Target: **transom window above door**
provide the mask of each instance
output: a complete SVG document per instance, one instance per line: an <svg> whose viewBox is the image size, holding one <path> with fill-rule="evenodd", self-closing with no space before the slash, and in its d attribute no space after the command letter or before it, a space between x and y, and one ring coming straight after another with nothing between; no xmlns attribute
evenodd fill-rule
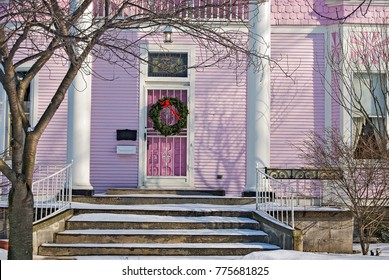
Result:
<svg viewBox="0 0 389 280"><path fill-rule="evenodd" d="M162 52L148 52L148 77L169 77L188 78L188 53L184 52L168 52L170 53Z"/></svg>

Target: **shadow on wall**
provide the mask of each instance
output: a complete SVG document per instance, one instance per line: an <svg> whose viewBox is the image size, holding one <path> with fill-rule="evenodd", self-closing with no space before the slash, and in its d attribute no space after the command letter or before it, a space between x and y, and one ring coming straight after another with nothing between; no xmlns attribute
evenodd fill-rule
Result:
<svg viewBox="0 0 389 280"><path fill-rule="evenodd" d="M196 78L200 82L196 82L195 123L195 176L196 188L218 189L223 188L227 195L241 195L245 186L246 168L246 84L237 82L237 75L233 69L227 69L211 68L205 72L196 74ZM217 77L208 77L211 75L217 75ZM216 80L224 82L215 83Z"/></svg>
<svg viewBox="0 0 389 280"><path fill-rule="evenodd" d="M324 34L294 34L294 37L289 34L277 34L272 35L272 56L277 59L281 68L274 68L272 74L271 97L271 168L300 168L304 166L304 162L298 157L298 147L301 146L308 133L312 131L324 131L325 123L325 92L322 79L325 64L324 55L325 45ZM282 69L292 74L290 78L285 76L280 69ZM285 45L290 46L285 49Z"/></svg>

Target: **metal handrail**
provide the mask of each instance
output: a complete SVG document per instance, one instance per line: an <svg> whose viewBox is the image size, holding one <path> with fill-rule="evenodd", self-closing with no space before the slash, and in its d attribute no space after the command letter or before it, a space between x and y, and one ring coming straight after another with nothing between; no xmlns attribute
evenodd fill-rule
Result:
<svg viewBox="0 0 389 280"><path fill-rule="evenodd" d="M33 182L32 186L32 190L34 197L34 223L50 217L65 209L70 208L71 203L72 199L72 162L63 168L52 174L42 179Z"/></svg>
<svg viewBox="0 0 389 280"><path fill-rule="evenodd" d="M295 224L294 217L294 206L295 202L294 195L294 188L291 186L281 182L268 175L265 171L257 166L256 171L257 176L256 189L256 209L265 213L269 215L275 219L293 228L294 228Z"/></svg>

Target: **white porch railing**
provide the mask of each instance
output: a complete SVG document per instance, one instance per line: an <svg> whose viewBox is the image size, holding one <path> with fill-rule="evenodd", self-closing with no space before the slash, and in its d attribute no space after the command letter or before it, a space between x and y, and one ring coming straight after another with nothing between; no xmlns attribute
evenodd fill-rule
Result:
<svg viewBox="0 0 389 280"><path fill-rule="evenodd" d="M53 173L51 172L55 166L40 167L39 172L40 178L46 171L47 176L32 183L32 191L34 195L34 221L36 222L49 217L65 209L70 207L72 196L72 163Z"/></svg>
<svg viewBox="0 0 389 280"><path fill-rule="evenodd" d="M109 7L105 7L105 0L95 0L94 7L95 13L98 17L115 16L119 19L125 19L129 18L140 19L148 17L149 14L158 13L171 13L172 11L176 11L176 15L184 18L223 21L227 20L231 21L246 20L248 19L248 0L134 0L126 3L124 9L122 6L124 2L123 0L113 0L109 2Z"/></svg>
<svg viewBox="0 0 389 280"><path fill-rule="evenodd" d="M256 201L256 209L266 213L277 220L294 228L294 189L289 185L283 183L266 174L263 169L257 167Z"/></svg>

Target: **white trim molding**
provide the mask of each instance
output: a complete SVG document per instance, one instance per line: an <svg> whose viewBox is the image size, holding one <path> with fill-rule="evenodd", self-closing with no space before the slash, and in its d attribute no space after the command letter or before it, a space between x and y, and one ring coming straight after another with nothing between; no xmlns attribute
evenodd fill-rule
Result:
<svg viewBox="0 0 389 280"><path fill-rule="evenodd" d="M150 52L161 52L188 53L188 77L170 77L166 78L162 77L148 77L148 64L145 62L141 62L140 69L140 81L139 94L140 98L139 107L139 133L140 137L139 146L139 159L138 186L139 188L156 187L165 187L156 185L151 182L150 185L145 185L146 180L145 176L146 172L146 146L144 136L146 132L145 123L146 123L147 113L145 109L147 105L146 102L145 93L147 89L160 87L176 89L180 88L188 90L188 108L190 113L188 116L188 157L187 168L188 174L186 182L181 182L180 187L185 186L190 188L194 187L194 119L195 103L194 105L195 95L195 70L192 68L196 61L195 57L196 45L177 45L170 43L163 44L146 44L141 46L141 56L144 61L147 61L149 51Z"/></svg>
<svg viewBox="0 0 389 280"><path fill-rule="evenodd" d="M7 96L2 85L0 83L0 153L4 151L8 148L9 143L6 139L9 132L9 108L8 103ZM31 129L33 129L37 123L38 107L38 101L39 83L38 85L39 78L39 74L37 74L30 83L30 105L29 120ZM17 72L27 72L31 68L32 64L24 64L16 69Z"/></svg>
<svg viewBox="0 0 389 280"><path fill-rule="evenodd" d="M348 6L356 6L360 5L362 1L360 0L326 0L325 4L328 6L341 6L339 5ZM388 1L386 0L371 0L371 1L370 5L388 5ZM366 5L368 5L370 1L370 0L367 0L365 4Z"/></svg>

